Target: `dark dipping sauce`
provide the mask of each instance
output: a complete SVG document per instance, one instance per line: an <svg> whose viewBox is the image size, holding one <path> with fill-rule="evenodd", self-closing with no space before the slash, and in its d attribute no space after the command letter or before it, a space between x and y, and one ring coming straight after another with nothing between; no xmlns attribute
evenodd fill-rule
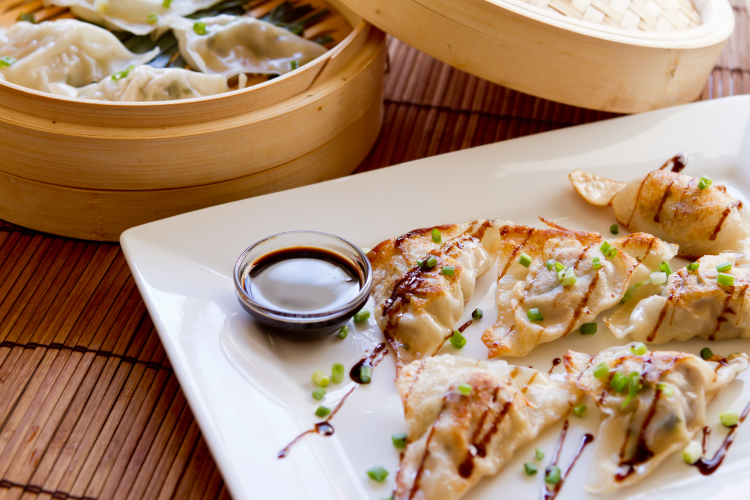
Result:
<svg viewBox="0 0 750 500"><path fill-rule="evenodd" d="M289 313L316 314L335 310L344 306L353 300L361 290L363 279L361 272L352 262L335 252L315 247L295 247L276 251L258 258L244 278L245 291L259 304L269 309Z"/></svg>

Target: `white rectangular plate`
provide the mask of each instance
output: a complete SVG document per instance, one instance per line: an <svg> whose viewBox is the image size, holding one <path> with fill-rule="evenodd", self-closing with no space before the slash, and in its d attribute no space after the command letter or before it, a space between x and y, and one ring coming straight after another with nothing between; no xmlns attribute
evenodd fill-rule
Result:
<svg viewBox="0 0 750 500"><path fill-rule="evenodd" d="M374 372L373 383L359 388L332 421L336 431L329 439L315 434L304 438L286 459L276 459L278 451L299 433L316 423L310 375L316 369L330 370L332 362L345 363L347 370L383 337L371 319L366 326L355 326L345 341L333 338L300 344L266 333L243 312L234 296L232 273L236 259L247 246L270 234L303 228L337 234L366 248L415 228L487 217L540 226L539 215L570 227L606 233L615 219L610 209L590 207L575 194L566 177L576 167L626 182L653 169L681 150L691 157L686 175L708 175L731 186L732 194L750 201L750 97L739 97L677 107L508 141L422 160L351 177L202 210L131 229L121 239L127 259L185 393L234 498L323 499L389 498L400 456L389 436L406 430L401 404L394 387L395 364L390 354ZM746 498L750 487L750 425L742 428L722 468L705 478L674 455L646 480L607 498L710 499ZM467 495L466 499L539 499L542 476L526 477L522 463L532 460L534 447L543 447L550 456L561 427L562 421L549 428L533 443L517 451L514 458L498 476L485 479ZM507 361L544 370L570 348L592 353L619 343L602 323L593 337L575 334L537 348L530 356ZM466 306L464 322L477 305L485 310L485 319L467 329L468 346L458 351L447 345L442 351L484 359L488 351L480 340L481 332L493 323L496 309L492 293L495 278L492 271L479 280L475 296ZM718 423L718 412L731 407L741 410L750 398L749 372L730 385L709 407L708 423L714 427L711 454L726 433ZM566 464L581 434L598 430L599 412L589 399L586 418L571 417L571 431L560 462ZM560 500L589 498L582 488L594 449L589 446L562 490ZM715 353L727 355L736 351L750 351L750 341L718 341L710 344ZM707 340L666 344L658 348L698 353ZM353 383L331 384L324 405L333 406ZM376 464L391 471L385 484L374 483L365 471Z"/></svg>

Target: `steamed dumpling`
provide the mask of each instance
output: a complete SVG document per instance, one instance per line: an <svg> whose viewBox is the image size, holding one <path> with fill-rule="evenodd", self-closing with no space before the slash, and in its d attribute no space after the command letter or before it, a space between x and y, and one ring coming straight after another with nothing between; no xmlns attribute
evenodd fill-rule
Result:
<svg viewBox="0 0 750 500"><path fill-rule="evenodd" d="M562 418L579 400L583 393L560 377L548 375L529 368L510 366L504 361L483 362L449 355L443 355L411 363L401 370L396 380L408 427L407 444L396 481L395 500L458 500L483 477L497 474L510 460L517 449L537 437L543 429ZM460 383L472 386L468 396L457 391Z"/></svg>
<svg viewBox="0 0 750 500"><path fill-rule="evenodd" d="M651 271L664 261L668 261L676 254L676 248L650 235L637 233L629 236L607 241L606 245L616 248L618 252L614 258L608 258L601 249L605 241L598 233L571 230L546 221L550 227L545 229L508 225L500 229L501 240L496 297L498 318L494 326L484 332L482 339L489 349L489 357L504 356L523 356L531 352L537 345L564 337L585 323L592 322L599 313L618 304L631 286L648 278ZM575 281L572 285L563 285L556 268L549 269L545 263L550 260L574 269ZM529 317L531 309L537 309L543 318L540 322ZM527 267L519 261L523 252L532 259ZM595 267L594 259L598 259L601 267Z"/></svg>
<svg viewBox="0 0 750 500"><path fill-rule="evenodd" d="M678 244L680 248L679 256L694 259L704 255L734 252L744 260L750 259L750 210L740 201L727 194L725 186L713 185L702 190L698 187L699 179L674 172L663 170L656 170L627 184L577 170L570 175L571 183L585 200L597 206L612 206L619 223L630 230L650 233L666 241Z"/></svg>
<svg viewBox="0 0 750 500"><path fill-rule="evenodd" d="M309 41L275 25L249 17L237 17L228 15L219 16L197 20L169 16L165 21L173 30L179 42L181 55L193 69L206 73L221 74L229 78L243 73L283 75L292 70L293 60L300 67L325 53L326 49L319 44ZM205 24L206 35L199 35L193 28L198 22Z"/></svg>
<svg viewBox="0 0 750 500"><path fill-rule="evenodd" d="M138 66L126 72L127 74L119 78L115 75L97 83L78 89L62 84L50 84L50 90L55 94L84 99L124 102L148 102L176 100L210 96L229 91L226 77L219 75L209 75L182 69L159 69L148 66Z"/></svg>
<svg viewBox="0 0 750 500"><path fill-rule="evenodd" d="M212 6L220 2L222 0L172 0L168 3L169 7L164 6L164 0L45 0L45 6L53 5L65 7L69 7L74 14L82 19L105 26L109 29L127 31L137 35L147 35L159 27L159 22L150 22L150 16L156 15L161 16L168 14L184 16Z"/></svg>
<svg viewBox="0 0 750 500"><path fill-rule="evenodd" d="M749 365L746 354L736 354L721 362L704 360L690 354L675 352L649 352L642 356L634 355L628 346L609 348L596 356L569 351L564 358L568 379L593 398L603 415L595 458L592 462L586 489L594 493L611 493L617 489L635 484L651 473L669 455L684 448L705 424L706 404ZM611 386L611 381L617 372L625 378L636 372L634 395L631 399L629 389L617 393ZM596 368L603 363L610 371L598 379L594 374Z"/></svg>
<svg viewBox="0 0 750 500"><path fill-rule="evenodd" d="M399 237L382 242L367 254L373 269L373 295L375 303L375 319L396 354L399 365L435 354L452 333L463 312L465 302L473 295L476 279L489 271L492 266L492 255L496 252L499 242L499 221L480 220L468 223L415 230ZM418 265L418 260L426 260L430 257L435 257L436 265L430 268L423 268ZM444 275L441 271L443 266L454 266L454 275ZM440 244L434 241L432 235L433 228L441 232Z"/></svg>
<svg viewBox="0 0 750 500"><path fill-rule="evenodd" d="M108 76L124 70L130 66L145 64L156 56L159 52L158 48L140 55L130 52L113 34L102 28L80 21L69 19L50 22L44 22L37 25L26 22L18 22L7 30L0 28L0 57L9 57L16 61L9 66L0 67L0 79L34 90L49 92L49 84L59 83L80 87L99 81Z"/></svg>
<svg viewBox="0 0 750 500"><path fill-rule="evenodd" d="M619 339L629 334L633 340L659 344L674 340L683 341L696 336L709 339L750 338L750 269L735 267L736 255L729 253L716 256L706 256L698 260L699 268L692 272L685 268L669 276L667 285L660 293L647 287L638 290L628 302L610 318L606 320L608 326ZM734 276L734 286L719 285L717 281L717 266L729 262L733 268L725 273Z"/></svg>

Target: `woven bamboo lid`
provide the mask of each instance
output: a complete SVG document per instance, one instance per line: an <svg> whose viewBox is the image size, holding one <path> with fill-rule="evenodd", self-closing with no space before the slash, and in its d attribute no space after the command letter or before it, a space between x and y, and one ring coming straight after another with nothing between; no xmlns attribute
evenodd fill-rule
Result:
<svg viewBox="0 0 750 500"><path fill-rule="evenodd" d="M361 0L341 0L373 24L403 41L455 67L496 83L527 93L571 105L613 112L634 113L693 101L698 97L726 41L734 29L734 14L727 0L554 0Z"/></svg>

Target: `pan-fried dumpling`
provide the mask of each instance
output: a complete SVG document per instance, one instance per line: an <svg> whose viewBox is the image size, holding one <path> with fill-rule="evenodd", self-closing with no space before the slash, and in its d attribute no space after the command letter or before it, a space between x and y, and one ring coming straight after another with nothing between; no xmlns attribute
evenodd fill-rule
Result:
<svg viewBox="0 0 750 500"><path fill-rule="evenodd" d="M586 486L587 490L594 493L610 493L618 489L638 482L651 473L669 455L684 448L704 425L706 404L724 387L749 366L746 354L736 354L727 359L705 361L691 354L675 352L650 352L640 356L633 354L630 349L632 345L610 348L593 357L587 354L569 351L564 358L568 379L593 398L603 414L596 453ZM620 393L611 386L619 384L617 379L625 381L626 386Z"/></svg>
<svg viewBox="0 0 750 500"><path fill-rule="evenodd" d="M103 25L112 30L128 31L137 35L147 35L159 27L159 23L152 16L161 16L169 14L179 16L185 16L219 3L222 0L172 0L168 2L161 0L45 0L45 6L53 5L67 7L80 18L98 24Z"/></svg>
<svg viewBox="0 0 750 500"><path fill-rule="evenodd" d="M484 476L497 474L512 457L517 449L537 437L541 431L567 414L583 394L562 377L548 375L529 368L510 366L503 361L484 362L446 355L413 362L402 369L397 378L397 388L402 399L408 429L407 444L396 481L395 500L454 500L460 498ZM458 390L459 384L468 384L472 389L465 395Z"/></svg>
<svg viewBox="0 0 750 500"><path fill-rule="evenodd" d="M482 339L489 349L489 357L504 356L524 356L533 350L538 344L551 341L567 335L585 323L592 322L599 313L618 304L631 286L648 278L652 268L657 268L661 262L671 260L677 249L652 236L639 233L605 242L599 233L571 230L546 221L550 227L545 229L511 225L500 228L501 240L496 297L498 318L494 326L484 332ZM550 263L551 268L546 265L551 260L567 270L560 272ZM617 248L617 254L611 259L604 254L609 246L608 253ZM574 276L573 280L564 278L569 269ZM530 262L522 262L522 253L530 258ZM597 258L600 268L595 264Z"/></svg>
<svg viewBox="0 0 750 500"><path fill-rule="evenodd" d="M126 49L122 43L111 33L104 29L84 22L70 19L65 19L52 22L44 22L37 25L26 22L18 22L8 29L0 29L0 57L8 57L15 61L8 66L0 67L0 79L31 89L48 92L50 83L61 83L76 87L82 87L124 70L130 66L145 64L156 56L159 52L158 48L144 54L135 54Z"/></svg>
<svg viewBox="0 0 750 500"><path fill-rule="evenodd" d="M672 340L684 341L697 335L710 340L734 338L750 338L750 268L735 268L735 254L728 253L715 256L705 256L697 261L698 269L692 272L684 268L670 275L666 286L661 293L643 287L621 308L605 321L614 334L620 339L629 334L633 340L660 344ZM717 266L728 263L733 267L723 273L733 277L733 286L719 284Z"/></svg>
<svg viewBox="0 0 750 500"><path fill-rule="evenodd" d="M228 15L219 16L197 20L169 16L165 21L173 30L179 42L181 54L191 67L206 73L221 74L229 78L243 73L283 75L292 70L292 62L301 67L325 53L326 49L319 44L309 41L275 25L249 17L237 17ZM205 26L205 35L199 35L194 28L198 21Z"/></svg>
<svg viewBox="0 0 750 500"><path fill-rule="evenodd" d="M373 295L375 303L375 319L397 356L399 366L414 360L434 355L452 333L463 312L465 302L473 295L476 279L489 271L492 266L492 255L496 252L499 242L499 221L480 220L468 223L415 230L399 237L382 242L369 252L368 257L373 267ZM453 267L453 274L443 274L442 267ZM429 268L430 258L434 258L434 265ZM433 238L433 231L441 236ZM424 267L420 267L418 261L422 261Z"/></svg>
<svg viewBox="0 0 750 500"><path fill-rule="evenodd" d="M740 201L727 194L725 186L713 185L700 190L700 179L665 170L657 170L626 184L577 170L570 175L571 182L580 195L589 203L599 206L612 205L619 223L630 230L649 233L669 242L679 244L681 257L696 259L704 255L734 252L744 260L750 260L750 211Z"/></svg>
<svg viewBox="0 0 750 500"><path fill-rule="evenodd" d="M229 90L226 77L219 75L209 75L182 69L159 69L148 66L139 66L105 79L100 82L78 89L62 84L50 84L50 91L55 94L84 99L125 102L149 102L185 99L216 95Z"/></svg>

